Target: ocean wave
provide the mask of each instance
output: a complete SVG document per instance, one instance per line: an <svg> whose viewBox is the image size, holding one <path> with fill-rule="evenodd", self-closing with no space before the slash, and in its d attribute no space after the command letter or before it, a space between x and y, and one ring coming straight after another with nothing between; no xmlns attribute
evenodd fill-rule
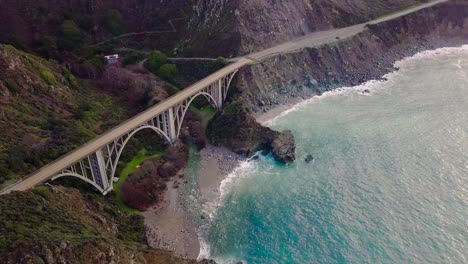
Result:
<svg viewBox="0 0 468 264"><path fill-rule="evenodd" d="M211 249L209 243L208 243L200 232L198 232L198 238L200 246L200 250L197 260L209 259L210 257Z"/></svg>
<svg viewBox="0 0 468 264"><path fill-rule="evenodd" d="M385 75L379 80L371 80L363 84L356 86L347 86L328 91L322 94L300 102L288 109L271 118L261 124L268 127L275 125L276 121L293 112L300 110L310 104L322 99L335 96L357 94L365 96L371 96L373 91L374 91L385 86L384 84L389 84L395 81L395 78L399 75L401 71L409 67L414 63L418 63L420 60L427 59L432 57L436 58L441 55L457 55L466 54L468 51L468 45L464 45L460 47L453 47L441 48L433 50L423 51L414 55L395 62L393 66L398 69ZM460 67L461 65L459 61L459 65L454 66Z"/></svg>
<svg viewBox="0 0 468 264"><path fill-rule="evenodd" d="M303 101L282 112L278 115L264 122L263 125L268 126L273 126L275 122L293 112L298 111L310 104L328 97L354 95L371 96L376 91L380 89L385 89L386 85L395 82L397 77L407 68L423 59L432 57L436 58L440 55L449 55L466 54L468 51L468 44L461 47L449 48L444 48L421 52L413 56L405 58L394 63L394 67L398 69L385 75L379 80L372 80L357 86L343 87L326 92L321 95ZM210 203L204 205L203 210L210 218L211 223L215 220L219 209L223 204L234 186L243 178L254 173L258 168L258 163L252 159L241 162L220 184L219 189L219 197ZM209 244L201 233L199 237L201 247L198 259L211 258L211 249ZM232 260L220 259L216 259L221 263L231 263ZM462 67L463 63L459 61L454 67ZM261 155L262 160L267 158Z"/></svg>
<svg viewBox="0 0 468 264"><path fill-rule="evenodd" d="M229 173L225 179L220 182L218 193L218 197L212 201L203 205L202 206L203 213L209 216L210 222L213 222L216 217L217 211L221 207L227 196L231 191L233 187L240 179L244 178L253 173L258 169L257 164L253 157L242 162L230 173ZM199 232L198 237L199 237L200 249L198 260L207 259L211 257L211 249L209 244L201 232ZM258 152L255 156L260 156L260 160L264 158Z"/></svg>
<svg viewBox="0 0 468 264"><path fill-rule="evenodd" d="M242 162L230 173L228 175L224 180L222 180L219 186L218 194L219 194L218 198L214 200L210 203L205 204L203 210L209 217L212 221L216 216L217 210L222 204L232 189L232 188L240 179L244 178L248 175L255 172L257 168L257 163L251 158Z"/></svg>

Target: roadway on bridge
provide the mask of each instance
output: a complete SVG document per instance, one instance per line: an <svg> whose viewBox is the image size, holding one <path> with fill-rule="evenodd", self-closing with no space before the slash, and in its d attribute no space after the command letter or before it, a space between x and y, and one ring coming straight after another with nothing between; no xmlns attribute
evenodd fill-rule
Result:
<svg viewBox="0 0 468 264"><path fill-rule="evenodd" d="M117 127L93 140L76 150L42 168L25 179L2 190L0 194L4 194L14 191L24 191L47 181L57 174L64 170L125 134L175 105L192 95L197 93L216 81L229 74L245 66L278 54L295 52L308 47L314 47L335 42L337 38L344 39L360 33L366 30L365 24L376 24L406 15L437 4L448 1L449 0L438 0L433 2L415 7L389 16L366 23L339 29L313 33L271 48L242 57L233 59L233 63L203 79L157 105L126 121Z"/></svg>

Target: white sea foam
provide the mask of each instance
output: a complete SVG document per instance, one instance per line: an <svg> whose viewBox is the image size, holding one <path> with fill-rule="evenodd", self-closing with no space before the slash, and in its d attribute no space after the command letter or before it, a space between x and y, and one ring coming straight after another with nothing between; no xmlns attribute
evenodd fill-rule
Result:
<svg viewBox="0 0 468 264"><path fill-rule="evenodd" d="M342 87L326 92L319 96L312 97L297 104L266 121L261 124L270 127L274 125L277 120L293 112L295 112L312 103L325 98L334 96L355 94L357 93L364 96L370 96L373 91L384 86L383 84L393 82L395 78L399 74L399 70L401 70L413 63L417 63L418 61L432 57L436 57L439 55L450 55L452 54L457 55L466 54L468 51L468 45L464 45L460 47L450 47L433 50L424 51L416 54L414 56L408 57L394 63L394 67L398 69L397 71L391 72L383 76L381 80L371 80L361 85L349 87ZM453 66L463 69L462 61L459 60L457 65ZM371 92L370 93L363 92L367 90Z"/></svg>
<svg viewBox="0 0 468 264"><path fill-rule="evenodd" d="M399 70L383 75L382 80L371 80L361 85L350 87L343 87L326 92L321 95L303 101L282 112L278 115L264 122L263 125L268 126L273 126L277 120L310 104L322 99L334 96L350 95L355 94L365 96L369 96L378 89L383 89L388 86L383 84L394 82L399 73ZM204 205L203 210L210 218L211 222L215 220L217 211L223 203L235 184L241 179L253 173L258 169L257 163L251 159L242 162L222 181L219 187L219 197L210 203ZM419 60L438 55L462 54L468 52L468 45L455 48L443 48L421 52L411 57L408 57L394 63L394 67L403 70L413 63L417 63ZM198 257L199 260L211 257L211 247L200 232L199 236L200 246L200 253ZM231 263L232 260L220 259L216 260L221 263ZM459 68L464 66L462 61L459 61L455 67ZM370 92L368 94L366 90Z"/></svg>
<svg viewBox="0 0 468 264"><path fill-rule="evenodd" d="M209 243L208 243L200 232L198 232L198 237L200 246L200 250L197 260L209 259L211 250Z"/></svg>
<svg viewBox="0 0 468 264"><path fill-rule="evenodd" d="M309 99L303 101L282 112L278 115L262 123L262 125L270 127L274 125L276 121L293 112L300 110L310 104L322 99L330 97L343 95L358 94L364 96L370 96L373 90L375 90L381 87L383 83L391 81L391 79L395 73L391 73L384 76L382 80L372 80L358 86L348 87L343 87L328 91L319 96L316 96Z"/></svg>
<svg viewBox="0 0 468 264"><path fill-rule="evenodd" d="M218 192L218 197L212 201L202 205L203 212L209 216L211 222L215 219L217 211L223 203L227 196L231 191L234 185L241 179L252 173L254 173L257 168L256 162L251 158L240 163L225 179L221 181ZM200 260L207 258L210 258L211 254L210 244L206 241L202 233L199 231L198 238L199 236L200 250L199 255L197 259Z"/></svg>
<svg viewBox="0 0 468 264"><path fill-rule="evenodd" d="M216 216L217 209L221 206L225 199L232 189L233 186L241 179L254 172L257 168L256 162L249 158L248 160L241 162L225 179L221 181L219 188L218 194L218 198L213 200L212 202L206 204L203 209L205 214L209 215L210 219L213 220Z"/></svg>

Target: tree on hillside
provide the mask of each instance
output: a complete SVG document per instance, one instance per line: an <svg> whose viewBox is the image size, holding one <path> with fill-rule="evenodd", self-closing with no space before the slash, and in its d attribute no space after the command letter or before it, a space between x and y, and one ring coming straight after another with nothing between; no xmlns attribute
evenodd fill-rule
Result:
<svg viewBox="0 0 468 264"><path fill-rule="evenodd" d="M161 51L155 50L150 53L148 59L145 64L145 66L148 70L157 75L159 68L167 62L167 56L163 53Z"/></svg>
<svg viewBox="0 0 468 264"><path fill-rule="evenodd" d="M177 68L175 64L163 64L159 69L157 73L158 76L167 81L172 81L177 74L178 72Z"/></svg>
<svg viewBox="0 0 468 264"><path fill-rule="evenodd" d="M106 27L107 29L112 35L117 36L123 34L125 30L125 26L124 22L123 17L119 10L113 9L108 12L108 13L106 17Z"/></svg>
<svg viewBox="0 0 468 264"><path fill-rule="evenodd" d="M80 30L76 24L73 20L65 20L62 24L60 28L60 34L58 40L58 45L61 49L65 50L69 50L69 51L78 49L81 45L82 41L81 34Z"/></svg>

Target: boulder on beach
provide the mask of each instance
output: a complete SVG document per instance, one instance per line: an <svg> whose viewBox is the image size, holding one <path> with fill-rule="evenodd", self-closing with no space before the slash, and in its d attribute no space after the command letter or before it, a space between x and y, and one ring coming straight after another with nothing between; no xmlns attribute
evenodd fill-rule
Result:
<svg viewBox="0 0 468 264"><path fill-rule="evenodd" d="M175 176L179 170L178 169L174 163L170 161L166 162L161 166L158 169L158 174L163 178L169 178Z"/></svg>
<svg viewBox="0 0 468 264"><path fill-rule="evenodd" d="M273 154L277 160L285 164L294 162L295 158L295 147L296 149L294 137L291 131L289 130L285 130L273 141L272 146L272 150Z"/></svg>

